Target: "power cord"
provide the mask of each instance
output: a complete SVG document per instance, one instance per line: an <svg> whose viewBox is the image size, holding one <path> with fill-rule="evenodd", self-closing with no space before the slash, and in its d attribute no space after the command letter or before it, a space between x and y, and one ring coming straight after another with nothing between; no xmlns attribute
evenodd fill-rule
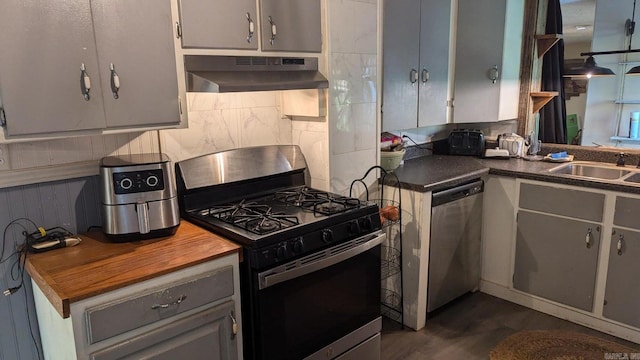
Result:
<svg viewBox="0 0 640 360"><path fill-rule="evenodd" d="M24 286L24 275L26 262L29 246L29 237L33 238L34 234L39 233L45 236L47 231L44 229L28 218L18 218L8 223L3 230L2 245L0 251L0 265L16 256L15 261L11 264L9 272L12 280L19 284L3 291L3 296L9 296L14 294ZM22 234L25 239L22 245L16 246L16 249L6 258L4 258L5 247L8 229L14 226L18 226L22 228ZM24 295L24 304L25 306L29 331L38 359L41 359L41 352L35 337L33 329L31 325L31 318L29 310L29 304L26 291L23 291ZM33 226L37 230L31 233L23 223Z"/></svg>
<svg viewBox="0 0 640 360"><path fill-rule="evenodd" d="M407 135L402 135L402 138L406 138L408 139L419 148L422 149L430 151L433 151L433 147L429 147L424 144L419 144L415 142L412 138Z"/></svg>

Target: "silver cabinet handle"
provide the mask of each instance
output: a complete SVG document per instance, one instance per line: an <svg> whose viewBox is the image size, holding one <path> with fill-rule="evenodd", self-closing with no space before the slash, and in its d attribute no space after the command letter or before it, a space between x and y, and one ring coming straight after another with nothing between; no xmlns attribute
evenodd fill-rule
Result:
<svg viewBox="0 0 640 360"><path fill-rule="evenodd" d="M248 22L248 31L247 42L250 43L252 42L253 37L255 30L255 25L253 20L249 12L246 13L246 18Z"/></svg>
<svg viewBox="0 0 640 360"><path fill-rule="evenodd" d="M86 101L90 101L90 96L91 82L90 78L86 70L86 66L83 62L81 65L81 78L80 80L81 90L83 97Z"/></svg>
<svg viewBox="0 0 640 360"><path fill-rule="evenodd" d="M623 252L622 251L624 244L624 235L622 234L620 234L617 244L617 253L620 257L621 256Z"/></svg>
<svg viewBox="0 0 640 360"><path fill-rule="evenodd" d="M425 68L423 68L421 74L421 80L423 84L426 84L428 81L430 77L430 75L429 71Z"/></svg>
<svg viewBox="0 0 640 360"><path fill-rule="evenodd" d="M417 82L418 80L418 71L415 69L411 69L410 74L410 82L413 84Z"/></svg>
<svg viewBox="0 0 640 360"><path fill-rule="evenodd" d="M271 26L271 35L270 44L273 45L274 45L276 38L277 33L277 29L276 25L271 16L268 16L268 20Z"/></svg>
<svg viewBox="0 0 640 360"><path fill-rule="evenodd" d="M119 98L118 91L119 93L120 84L120 80L118 75L115 70L115 67L113 63L111 63L109 69L110 67L111 79L111 87L112 95L114 99L118 99Z"/></svg>
<svg viewBox="0 0 640 360"><path fill-rule="evenodd" d="M495 65L490 69L488 71L488 76L494 85L499 77L499 73L497 65Z"/></svg>
<svg viewBox="0 0 640 360"><path fill-rule="evenodd" d="M151 309L160 309L169 308L167 307L178 305L186 299L188 297L185 295L181 295L177 300L169 303L161 304L153 304L151 307Z"/></svg>
<svg viewBox="0 0 640 360"><path fill-rule="evenodd" d="M588 229L585 240L586 244L586 247L589 248L592 246L592 230L593 229L589 228Z"/></svg>
<svg viewBox="0 0 640 360"><path fill-rule="evenodd" d="M232 322L232 330L231 339L232 339L237 335L238 331L238 325L233 312L231 312L230 311L229 316Z"/></svg>

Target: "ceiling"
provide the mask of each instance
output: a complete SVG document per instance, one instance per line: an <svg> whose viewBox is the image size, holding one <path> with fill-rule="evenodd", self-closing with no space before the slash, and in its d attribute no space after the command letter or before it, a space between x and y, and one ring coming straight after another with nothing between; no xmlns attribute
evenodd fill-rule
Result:
<svg viewBox="0 0 640 360"><path fill-rule="evenodd" d="M566 44L585 42L590 42L592 38L596 4L596 0L560 0L563 22L563 39Z"/></svg>

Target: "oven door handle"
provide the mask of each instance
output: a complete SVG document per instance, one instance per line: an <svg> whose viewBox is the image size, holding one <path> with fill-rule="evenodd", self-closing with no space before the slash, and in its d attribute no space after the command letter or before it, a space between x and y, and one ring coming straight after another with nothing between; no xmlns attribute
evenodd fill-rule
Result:
<svg viewBox="0 0 640 360"><path fill-rule="evenodd" d="M295 264L298 260L280 266L258 274L259 284L259 289L261 290L277 284L286 281L317 271L328 267L363 253L381 244L386 238L386 234L380 233L373 238L361 244L337 253L333 255L329 255L321 259L307 263L291 268L291 264ZM328 254L332 251L332 247L323 251ZM339 244L337 247L343 246Z"/></svg>

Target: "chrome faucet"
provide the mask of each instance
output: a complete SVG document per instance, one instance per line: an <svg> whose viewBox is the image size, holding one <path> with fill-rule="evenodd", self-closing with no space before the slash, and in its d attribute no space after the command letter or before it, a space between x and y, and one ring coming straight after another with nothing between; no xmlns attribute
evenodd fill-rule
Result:
<svg viewBox="0 0 640 360"><path fill-rule="evenodd" d="M618 158L616 165L617 166L619 166L624 167L625 165L625 155L627 155L623 152L619 152L621 153L617 154ZM640 167L640 164L639 165Z"/></svg>

